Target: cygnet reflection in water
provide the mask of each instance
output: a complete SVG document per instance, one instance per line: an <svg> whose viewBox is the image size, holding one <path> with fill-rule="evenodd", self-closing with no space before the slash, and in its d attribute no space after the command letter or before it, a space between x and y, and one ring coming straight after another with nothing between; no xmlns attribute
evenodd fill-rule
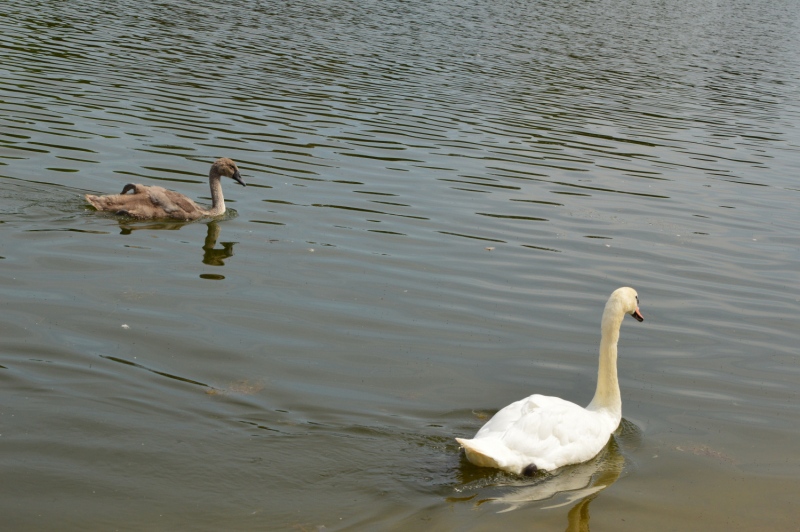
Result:
<svg viewBox="0 0 800 532"><path fill-rule="evenodd" d="M214 248L219 237L221 229L219 225L214 222L207 223L207 235L203 246L204 254L202 262L207 265L216 266L225 266L224 259L234 256L233 247L237 242L221 242L223 249L216 249Z"/></svg>
<svg viewBox="0 0 800 532"><path fill-rule="evenodd" d="M222 229L219 224L215 222L210 222L206 224L207 226L207 234L202 247L203 253L202 262L207 265L214 266L225 266L224 260L234 255L233 246L239 242L221 242L222 249L214 249ZM142 230L149 230L153 231L166 230L179 230L188 225L181 223L154 223L145 225L131 224L120 222L120 234L125 235L130 235L133 231ZM210 276L217 279L220 276Z"/></svg>
<svg viewBox="0 0 800 532"><path fill-rule="evenodd" d="M132 225L128 223L120 222L120 235L131 235L133 231L142 230L153 230L157 231L164 230L172 230L174 231L179 230L187 224L179 223L157 223L145 225Z"/></svg>
<svg viewBox="0 0 800 532"><path fill-rule="evenodd" d="M231 178L243 186L246 186L235 163L227 158L220 158L213 163L209 175L209 182L212 200L212 209L205 209L184 195L158 186L147 186L139 184L126 184L120 194L102 196L86 195L86 200L98 210L132 217L138 219L172 219L188 221L206 217L217 217L225 213L226 209L220 181L222 176ZM133 190L133 194L126 193Z"/></svg>

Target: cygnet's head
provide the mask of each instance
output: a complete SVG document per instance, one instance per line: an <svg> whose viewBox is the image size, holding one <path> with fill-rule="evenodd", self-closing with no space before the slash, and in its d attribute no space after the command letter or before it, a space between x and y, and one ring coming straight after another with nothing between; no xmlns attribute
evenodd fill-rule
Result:
<svg viewBox="0 0 800 532"><path fill-rule="evenodd" d="M633 289L629 287L623 287L614 291L608 301L607 307L613 304L614 306L618 305L624 313L632 315L637 321L642 322L644 319L639 310L639 300L637 292Z"/></svg>
<svg viewBox="0 0 800 532"><path fill-rule="evenodd" d="M246 186L235 163L230 158L220 158L215 161L212 166L212 174L217 172L217 175L230 177L243 186Z"/></svg>

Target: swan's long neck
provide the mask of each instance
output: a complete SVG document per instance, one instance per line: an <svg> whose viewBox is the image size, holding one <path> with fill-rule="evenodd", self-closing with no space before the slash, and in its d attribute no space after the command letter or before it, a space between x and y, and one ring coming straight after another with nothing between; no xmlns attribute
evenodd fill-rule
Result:
<svg viewBox="0 0 800 532"><path fill-rule="evenodd" d="M226 209L222 191L220 174L212 167L209 177L210 188L212 200L212 207L208 214L213 216L217 216L225 213Z"/></svg>
<svg viewBox="0 0 800 532"><path fill-rule="evenodd" d="M620 305L614 300L610 300L607 304L603 314L601 329L602 333L600 348L598 378L596 392L594 397L588 408L593 410L604 409L610 410L616 414L621 416L621 397L617 373L617 345L619 338L619 331L622 320L625 314Z"/></svg>

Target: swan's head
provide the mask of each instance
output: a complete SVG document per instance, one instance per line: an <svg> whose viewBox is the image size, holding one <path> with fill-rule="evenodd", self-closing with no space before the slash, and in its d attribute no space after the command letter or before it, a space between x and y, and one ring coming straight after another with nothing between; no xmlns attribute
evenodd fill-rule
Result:
<svg viewBox="0 0 800 532"><path fill-rule="evenodd" d="M243 186L246 186L236 165L231 159L225 158L221 158L216 160L212 166L212 174L215 173L220 176L230 177Z"/></svg>
<svg viewBox="0 0 800 532"><path fill-rule="evenodd" d="M632 315L637 321L642 322L644 319L639 310L639 300L637 292L633 289L629 287L622 287L613 292L607 304L607 309L611 306L616 307L623 313Z"/></svg>

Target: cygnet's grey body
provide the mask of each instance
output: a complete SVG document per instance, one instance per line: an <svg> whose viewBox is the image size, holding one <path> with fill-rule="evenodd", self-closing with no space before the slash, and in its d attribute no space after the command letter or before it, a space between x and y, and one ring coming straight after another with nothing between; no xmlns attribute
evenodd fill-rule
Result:
<svg viewBox="0 0 800 532"><path fill-rule="evenodd" d="M85 195L87 201L100 211L107 211L140 219L167 219L194 220L204 217L215 217L224 214L226 210L220 182L222 176L230 177L240 184L246 186L235 163L227 158L220 158L213 163L209 175L212 203L211 209L205 209L184 195L158 186L146 186L139 184L126 184L120 194L103 196ZM133 190L133 194L126 193Z"/></svg>

